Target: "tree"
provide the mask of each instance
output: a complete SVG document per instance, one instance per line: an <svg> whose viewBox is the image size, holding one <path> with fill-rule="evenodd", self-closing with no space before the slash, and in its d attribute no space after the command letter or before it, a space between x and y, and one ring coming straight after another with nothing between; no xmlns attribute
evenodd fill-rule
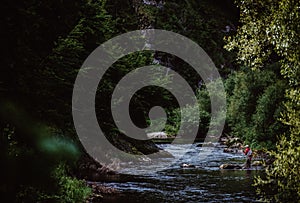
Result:
<svg viewBox="0 0 300 203"><path fill-rule="evenodd" d="M97 45L110 38L114 29L114 22L105 9L106 1L80 1L59 0L41 2L33 0L24 2L18 2L4 1L1 9L4 8L5 17L1 23L1 34L6 41L2 43L5 50L3 65L0 76L0 136L1 154L0 159L6 172L2 178L0 189L2 194L1 199L10 202L33 202L46 200L53 201L68 202L72 201L81 202L91 193L83 181L78 180L70 175L74 168L75 163L83 152L76 141L75 134L70 127L72 122L71 113L71 101L73 82L83 60Z"/></svg>
<svg viewBox="0 0 300 203"><path fill-rule="evenodd" d="M226 89L228 96L227 123L232 134L241 138L246 142L250 144L255 148L274 148L276 141L278 141L276 133L280 132L284 133L286 130L283 124L278 119L283 111L284 92L286 84L279 75L272 70L273 66L272 66L262 70L254 70L256 71L248 70L238 71L235 73L230 75L226 82Z"/></svg>
<svg viewBox="0 0 300 203"><path fill-rule="evenodd" d="M289 130L286 134L281 135L281 139L277 146L277 150L274 154L276 159L272 167L266 173L266 178L257 178L256 185L260 194L266 195L265 197L278 202L296 202L300 200L300 189L299 180L300 182L299 164L300 154L300 90L299 86L300 82L299 39L300 28L299 21L299 11L300 5L299 1L289 0L269 1L255 0L245 0L238 3L240 8L242 25L239 29L237 35L231 39L227 47L230 50L237 49L238 60L242 64L254 69L262 68L267 64L273 63L279 61L281 65L281 73L287 81L286 94L285 111L281 119L284 124L288 125ZM267 196L267 189L272 189L274 195Z"/></svg>

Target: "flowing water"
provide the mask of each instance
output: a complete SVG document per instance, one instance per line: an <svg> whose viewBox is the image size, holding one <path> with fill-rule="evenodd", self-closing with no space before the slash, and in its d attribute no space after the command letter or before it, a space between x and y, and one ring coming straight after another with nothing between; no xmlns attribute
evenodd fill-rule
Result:
<svg viewBox="0 0 300 203"><path fill-rule="evenodd" d="M114 178L98 184L114 188L120 191L120 194L106 197L103 202L149 202L153 203L158 202L244 202L256 202L259 198L255 193L255 188L252 186L255 175L259 175L263 172L254 168L251 170L220 170L219 166L224 163L241 164L245 161L245 157L241 154L232 154L224 153L222 147L198 147L194 143L184 157L175 164L163 169L159 163L147 167L153 167L153 172L146 175L120 175ZM184 146L182 145L173 145L165 144L159 147L167 149L176 158ZM180 165L184 163L193 164L196 168L181 168ZM130 167L123 171L128 174L132 171L136 172L137 168L132 169ZM140 170L144 170L146 166L140 168ZM158 168L162 171L155 172Z"/></svg>

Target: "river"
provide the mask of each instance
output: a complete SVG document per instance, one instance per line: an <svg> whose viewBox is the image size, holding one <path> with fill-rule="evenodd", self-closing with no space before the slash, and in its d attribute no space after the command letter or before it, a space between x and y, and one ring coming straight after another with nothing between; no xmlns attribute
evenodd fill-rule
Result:
<svg viewBox="0 0 300 203"><path fill-rule="evenodd" d="M254 176L262 174L262 170L255 170L255 167L251 170L222 170L218 167L224 163L241 164L245 161L245 157L241 154L234 154L224 153L222 146L210 148L211 147L197 147L197 144L193 144L187 154L175 164L156 172L156 167L160 167L159 163L151 166L154 172L146 175L141 175L127 174L134 170L129 167L123 171L128 175L120 175L104 182L100 182L99 184L117 189L121 193L117 195L109 196L104 198L103 202L108 202L112 203L119 202L140 202L144 203L149 202L153 203L158 202L235 202L258 202L258 197L255 193L255 189L252 185L254 180ZM182 149L183 145L177 145L161 144L161 148L168 148L167 151L176 157ZM184 163L193 164L196 168L181 168L180 165ZM204 159L199 158L202 154L206 155ZM142 166L140 170L144 170Z"/></svg>

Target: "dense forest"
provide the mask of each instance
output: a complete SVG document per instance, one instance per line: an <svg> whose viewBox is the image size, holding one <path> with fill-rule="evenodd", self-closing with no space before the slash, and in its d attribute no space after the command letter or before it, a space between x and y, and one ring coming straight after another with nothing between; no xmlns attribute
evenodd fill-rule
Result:
<svg viewBox="0 0 300 203"><path fill-rule="evenodd" d="M2 14L1 23L2 64L0 78L0 148L1 164L5 171L1 173L0 192L4 202L84 202L93 192L84 179L97 180L106 174L114 172L97 163L97 172L85 169L85 164L95 162L87 153L78 138L72 118L72 100L73 86L80 67L91 52L100 45L110 39L126 32L143 29L161 29L175 32L192 40L204 49L216 66L222 78L226 93L227 107L226 120L223 134L237 137L256 150L267 150L275 159L274 163L267 168L264 176L256 177L255 184L257 191L266 201L285 202L293 202L300 201L300 143L300 110L299 13L300 5L298 1L288 0L272 1L254 0L235 1L229 0L144 1L134 0L78 0L12 1L4 0L1 5ZM188 83L197 96L200 114L197 138L205 138L211 119L211 106L210 95L206 88L211 84L204 84L202 78L185 62L179 58L170 54L156 51L141 51L123 57L111 66L99 83L96 98L96 111L98 122L108 140L124 152L135 154L151 154L161 149L150 140L142 141L130 138L117 128L111 113L111 100L113 91L120 80L135 68L158 63L178 72ZM146 87L137 92L131 100L129 111L134 124L142 129L150 125L149 110L155 106L164 107L168 119L162 130L169 136L177 136L181 117L178 102L169 91L156 87ZM168 83L172 78L171 73L158 71L153 79L160 83ZM195 110L194 106L189 106L182 110L192 117ZM225 95L213 95L216 99ZM153 121L159 124L161 119Z"/></svg>

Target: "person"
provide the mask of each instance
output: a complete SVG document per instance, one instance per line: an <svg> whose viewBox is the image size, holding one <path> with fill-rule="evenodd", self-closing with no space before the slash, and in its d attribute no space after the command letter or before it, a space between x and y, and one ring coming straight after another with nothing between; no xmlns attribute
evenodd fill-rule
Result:
<svg viewBox="0 0 300 203"><path fill-rule="evenodd" d="M248 146L250 145L246 145L245 148L244 153L247 157L246 164L245 163L245 168L251 168L252 153L252 151L250 147Z"/></svg>

